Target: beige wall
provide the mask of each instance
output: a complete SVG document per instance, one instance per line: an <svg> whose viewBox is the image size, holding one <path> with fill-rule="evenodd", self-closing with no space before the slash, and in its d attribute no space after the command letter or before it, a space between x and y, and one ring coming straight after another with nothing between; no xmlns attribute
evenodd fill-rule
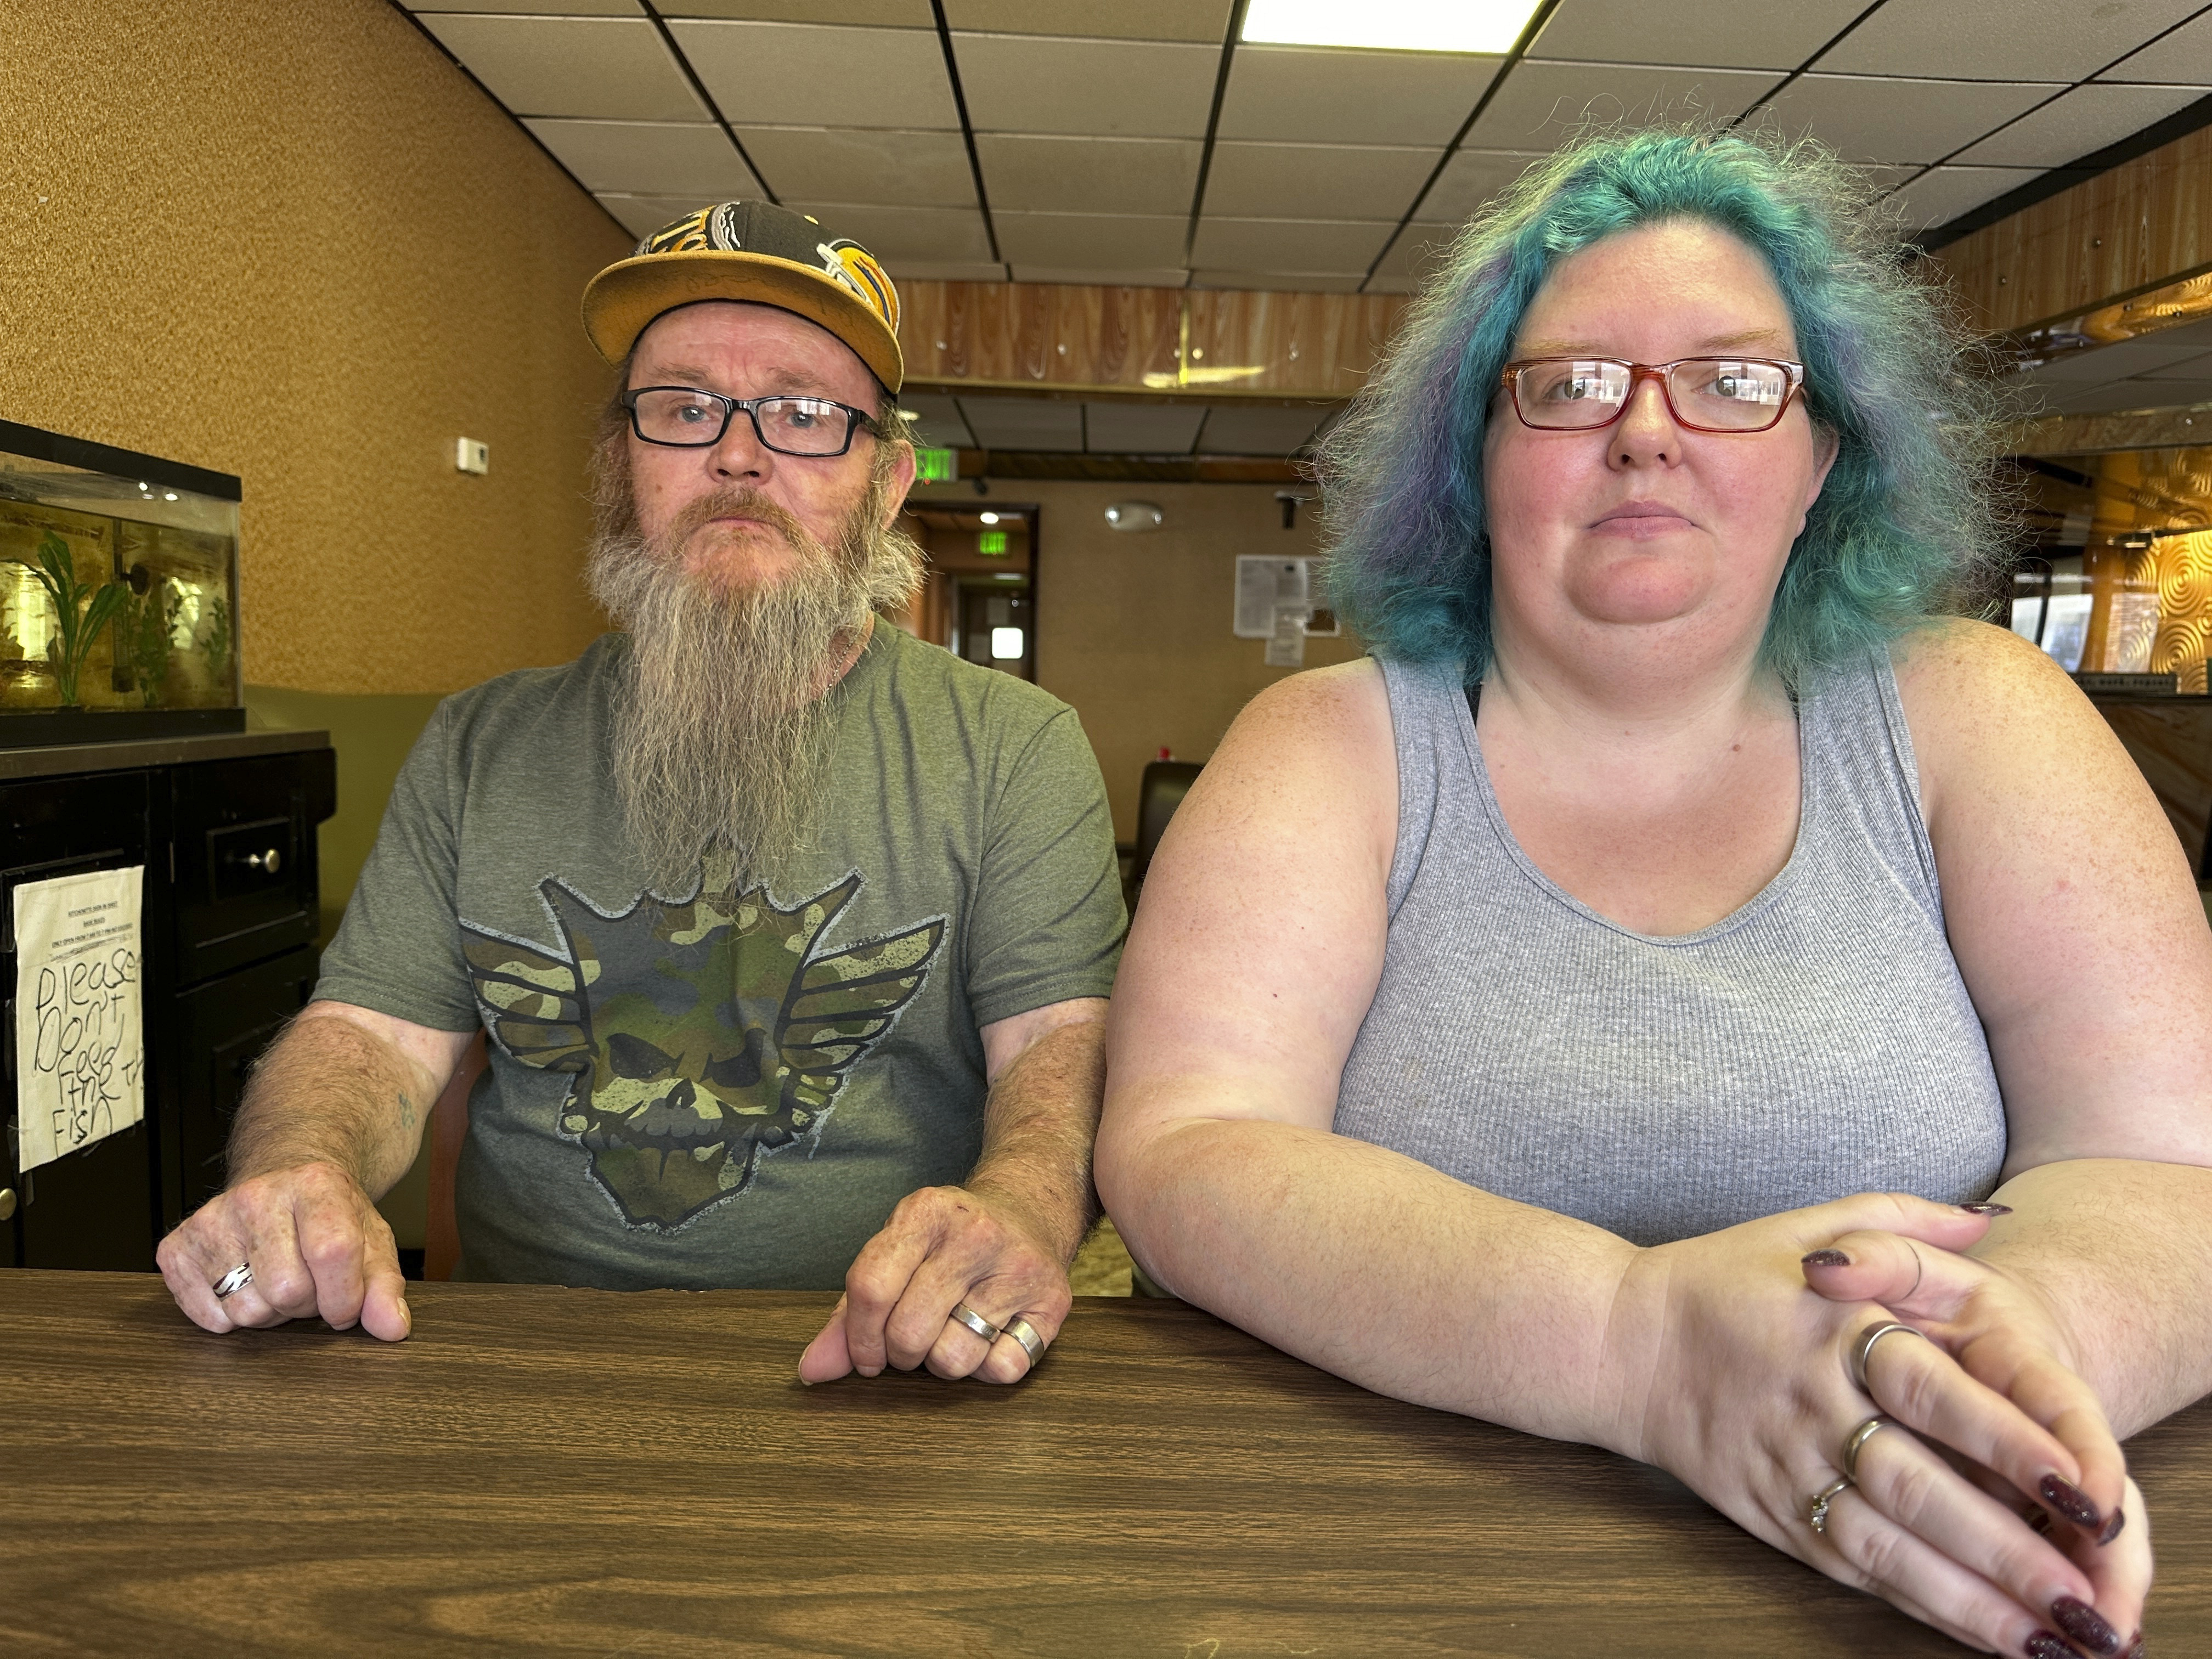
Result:
<svg viewBox="0 0 2212 1659"><path fill-rule="evenodd" d="M581 337L577 301L590 273L627 251L627 236L386 0L104 0L94 6L0 0L0 106L10 112L0 166L0 417L242 476L242 666L252 682L323 692L410 694L452 690L513 667L565 660L603 625L577 580L586 523L581 460L609 374ZM464 434L491 444L489 477L459 474L453 444Z"/></svg>
<svg viewBox="0 0 2212 1659"><path fill-rule="evenodd" d="M1039 683L1076 708L1103 769L1119 840L1133 841L1137 793L1143 767L1164 744L1182 759L1206 760L1245 702L1291 671L1265 666L1263 641L1236 638L1231 632L1235 559L1239 553L1314 556L1321 549L1312 506L1300 507L1295 529L1284 531L1274 484L1067 483L994 480L988 503L977 500L970 485L927 487L915 495L967 505L1036 503L1042 508L1036 545L1036 621ZM1124 499L1152 501L1164 509L1162 530L1136 533L1114 531L1103 519L1106 504ZM1364 649L1357 639L1310 639L1307 666L1352 660Z"/></svg>

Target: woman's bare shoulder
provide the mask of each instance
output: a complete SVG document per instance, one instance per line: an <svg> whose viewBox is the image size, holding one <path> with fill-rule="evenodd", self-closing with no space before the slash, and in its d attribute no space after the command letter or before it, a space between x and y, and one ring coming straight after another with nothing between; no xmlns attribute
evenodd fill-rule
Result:
<svg viewBox="0 0 2212 1659"><path fill-rule="evenodd" d="M2033 793L2069 779L2078 786L2085 757L2109 763L2118 753L2103 721L2063 669L2037 647L2006 629L1965 618L1931 619L1899 639L1891 652L1898 687L1919 766L1923 794L1936 795L1966 786L1981 791L2002 783Z"/></svg>

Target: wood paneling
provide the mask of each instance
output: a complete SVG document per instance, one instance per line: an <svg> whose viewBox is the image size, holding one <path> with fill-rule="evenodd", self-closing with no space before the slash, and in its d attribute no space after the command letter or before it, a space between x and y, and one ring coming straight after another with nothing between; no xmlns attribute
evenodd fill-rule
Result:
<svg viewBox="0 0 2212 1659"><path fill-rule="evenodd" d="M2212 268L2212 127L2193 132L1970 234L1932 256L1933 264L1953 282L1974 327L1990 335L2027 331L2147 293Z"/></svg>
<svg viewBox="0 0 2212 1659"><path fill-rule="evenodd" d="M1061 391L1091 393L1341 400L1358 391L1405 312L1405 297L1007 283L915 282L902 283L901 337L909 386Z"/></svg>
<svg viewBox="0 0 2212 1659"><path fill-rule="evenodd" d="M1032 1379L1010 1389L895 1373L804 1389L793 1376L799 1351L832 1307L832 1295L596 1291L458 1283L410 1285L414 1334L395 1346L313 1322L214 1338L189 1326L151 1275L0 1273L0 1401L11 1449L0 1527L0 1647L15 1653L135 1655L767 1655L1446 1656L1938 1659L1962 1650L1884 1603L1817 1575L1741 1531L1665 1474L1587 1446L1558 1443L1365 1393L1183 1304L1119 1297L1080 1301ZM2198 1405L2133 1440L2128 1456L2148 1502L2161 1569L2146 1620L2152 1653L2212 1650L2212 1405Z"/></svg>

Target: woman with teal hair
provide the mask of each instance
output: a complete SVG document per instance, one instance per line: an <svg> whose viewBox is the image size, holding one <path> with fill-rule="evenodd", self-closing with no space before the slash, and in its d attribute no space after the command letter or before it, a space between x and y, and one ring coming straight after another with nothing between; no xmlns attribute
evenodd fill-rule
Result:
<svg viewBox="0 0 2212 1659"><path fill-rule="evenodd" d="M1380 1392L1662 1465L1758 1537L1978 1647L2035 1659L2123 1653L2136 1640L2153 1560L2119 1441L2212 1387L2212 935L2161 810L2094 711L2050 660L2003 629L1944 614L1989 567L1990 514L1977 461L1989 422L1955 331L1834 162L1731 135L1595 137L1540 165L1466 232L1326 457L1338 605L1374 645L1372 659L1286 679L1244 711L1178 813L1152 869L1116 986L1097 1186L1150 1276L1289 1351Z"/></svg>

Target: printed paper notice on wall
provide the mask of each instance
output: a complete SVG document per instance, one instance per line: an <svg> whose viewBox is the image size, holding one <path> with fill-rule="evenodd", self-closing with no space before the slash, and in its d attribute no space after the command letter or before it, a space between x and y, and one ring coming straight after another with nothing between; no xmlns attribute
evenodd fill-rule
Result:
<svg viewBox="0 0 2212 1659"><path fill-rule="evenodd" d="M1303 557L1241 555L1237 556L1237 581L1233 631L1237 637L1273 640L1279 635L1278 611L1287 608L1305 615L1310 609L1309 561Z"/></svg>
<svg viewBox="0 0 2212 1659"><path fill-rule="evenodd" d="M19 1169L28 1170L129 1127L143 1119L142 921L143 865L21 884L14 892L13 916L17 956L15 1009Z"/></svg>

